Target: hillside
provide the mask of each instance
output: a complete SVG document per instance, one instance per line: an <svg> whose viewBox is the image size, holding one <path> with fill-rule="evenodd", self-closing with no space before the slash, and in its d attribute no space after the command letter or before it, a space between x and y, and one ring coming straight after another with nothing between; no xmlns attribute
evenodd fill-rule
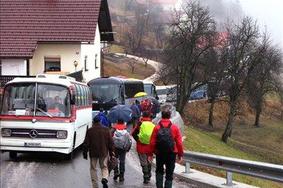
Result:
<svg viewBox="0 0 283 188"><path fill-rule="evenodd" d="M129 61L133 61L131 59L127 58L120 59L118 60L114 58L105 58L104 61L104 66L103 68L104 76L124 76L129 78L144 79L150 76L155 73L155 69L151 66L149 65L145 66L142 62L138 62L133 65L129 66ZM132 67L130 66L134 66L134 72L132 72Z"/></svg>
<svg viewBox="0 0 283 188"><path fill-rule="evenodd" d="M227 116L228 104L223 101L216 103L214 116L215 114L214 128L208 127L208 116L209 104L206 100L198 102L190 103L186 106L185 119L184 117L187 126L186 135L188 139L184 143L187 150L221 155L243 159L267 162L278 164L283 164L283 121L281 115L281 106L278 100L266 100L263 113L261 119L261 124L259 128L253 126L254 117L253 110L244 102L241 103L241 111L237 117L233 129L232 136L229 140L227 145L220 140L225 127ZM273 187L277 188L282 187L282 184L275 183L270 181L259 179L241 175L236 175L235 180L261 187ZM221 176L225 176L224 172L203 167L195 166L197 169Z"/></svg>
<svg viewBox="0 0 283 188"><path fill-rule="evenodd" d="M208 153L233 157L243 159L259 161L264 161L266 157L262 157L256 154L252 154L248 152L243 151L234 146L233 141L226 144L220 141L220 136L211 132L203 131L195 127L191 126L186 128L186 132L187 138L184 143L186 150ZM233 173L233 180L245 183L264 188L281 188L282 184L262 179L246 176ZM217 170L201 166L193 165L192 168L212 174L218 176L223 177L227 177L224 171Z"/></svg>

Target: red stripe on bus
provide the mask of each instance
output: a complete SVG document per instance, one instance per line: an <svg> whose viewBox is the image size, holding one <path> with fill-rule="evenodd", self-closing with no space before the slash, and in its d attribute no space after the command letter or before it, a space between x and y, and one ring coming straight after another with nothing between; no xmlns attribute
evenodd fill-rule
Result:
<svg viewBox="0 0 283 188"><path fill-rule="evenodd" d="M7 115L1 115L0 118L0 120L13 120L17 121L26 120L30 120L32 121L34 119L39 120L43 120L47 121L47 120L51 122L54 121L59 122L57 121L64 122L72 122L72 116L70 117L54 117L50 118L52 117L40 116L23 116Z"/></svg>
<svg viewBox="0 0 283 188"><path fill-rule="evenodd" d="M30 120L34 119L39 120L58 121L65 122L74 122L76 119L76 111L79 110L88 109L92 109L92 106L80 106L82 107L75 106L77 107L72 107L71 112L72 115L69 117L56 117L38 116L25 116L7 115L0 115L0 121L1 119L6 120Z"/></svg>

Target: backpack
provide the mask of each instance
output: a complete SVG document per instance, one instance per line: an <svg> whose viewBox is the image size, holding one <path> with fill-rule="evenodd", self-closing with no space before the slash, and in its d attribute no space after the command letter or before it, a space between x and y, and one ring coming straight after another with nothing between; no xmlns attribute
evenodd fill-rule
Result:
<svg viewBox="0 0 283 188"><path fill-rule="evenodd" d="M143 121L141 125L140 126L139 134L138 135L139 141L143 144L148 144L150 143L150 139L154 128L156 126L150 121Z"/></svg>
<svg viewBox="0 0 283 188"><path fill-rule="evenodd" d="M152 104L150 100L148 99L144 99L146 100L142 100L140 106L141 104L141 108L142 112L147 111L151 113L152 108Z"/></svg>
<svg viewBox="0 0 283 188"><path fill-rule="evenodd" d="M130 135L126 129L122 130L115 130L113 138L113 140L115 148L121 149L127 151L129 151L131 147L132 143L130 136Z"/></svg>
<svg viewBox="0 0 283 188"><path fill-rule="evenodd" d="M160 128L157 133L156 145L156 149L161 153L169 153L174 151L174 147L175 143L172 136L171 129L172 123L170 122L168 126L169 127L164 127L161 122L160 124L159 122Z"/></svg>

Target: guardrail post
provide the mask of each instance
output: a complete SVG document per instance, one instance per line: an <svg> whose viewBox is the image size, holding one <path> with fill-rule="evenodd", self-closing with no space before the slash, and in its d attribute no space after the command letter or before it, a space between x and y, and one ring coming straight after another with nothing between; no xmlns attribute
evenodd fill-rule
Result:
<svg viewBox="0 0 283 188"><path fill-rule="evenodd" d="M226 185L228 186L232 186L233 185L232 178L232 172L226 171Z"/></svg>
<svg viewBox="0 0 283 188"><path fill-rule="evenodd" d="M190 173L190 164L191 163L187 162L185 164L185 173Z"/></svg>

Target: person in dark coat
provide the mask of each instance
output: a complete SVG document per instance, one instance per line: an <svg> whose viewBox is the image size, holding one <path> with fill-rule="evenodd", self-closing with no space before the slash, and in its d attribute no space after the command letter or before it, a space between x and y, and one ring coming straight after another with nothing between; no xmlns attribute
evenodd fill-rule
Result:
<svg viewBox="0 0 283 188"><path fill-rule="evenodd" d="M137 123L140 118L141 114L141 112L139 108L137 103L135 102L137 101L133 102L133 103L130 108L131 108L132 112L132 124L133 128L135 127Z"/></svg>
<svg viewBox="0 0 283 188"><path fill-rule="evenodd" d="M98 162L101 169L102 178L101 183L103 184L103 188L108 188L108 178L109 174L107 164L109 156L112 157L114 154L114 148L113 141L111 133L109 129L101 125L99 117L96 116L93 120L93 126L87 131L85 140L83 146L83 155L84 159L88 159L88 153L89 151L90 163L91 168L90 169L91 177L93 188L98 188L98 180L96 166Z"/></svg>

